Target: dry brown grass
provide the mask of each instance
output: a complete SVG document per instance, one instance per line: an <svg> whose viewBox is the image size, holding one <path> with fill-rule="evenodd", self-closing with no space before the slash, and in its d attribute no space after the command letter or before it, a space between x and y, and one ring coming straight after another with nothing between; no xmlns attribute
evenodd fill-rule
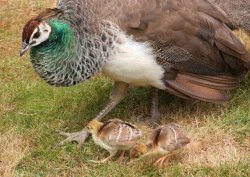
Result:
<svg viewBox="0 0 250 177"><path fill-rule="evenodd" d="M27 154L29 150L28 142L25 141L21 136L16 133L15 129L11 129L0 136L0 176L5 177L9 177L14 176L16 166L17 166L21 159L23 159Z"/></svg>
<svg viewBox="0 0 250 177"><path fill-rule="evenodd" d="M15 106L14 108L14 105L8 104L10 105L6 105L0 104L0 117L1 117L5 114L9 112L14 110Z"/></svg>
<svg viewBox="0 0 250 177"><path fill-rule="evenodd" d="M57 0L51 0L51 7L55 7L57 2Z"/></svg>
<svg viewBox="0 0 250 177"><path fill-rule="evenodd" d="M187 167L202 166L217 167L222 164L227 163L237 163L246 158L246 157L250 152L248 148L241 145L236 141L236 137L228 132L227 132L220 127L217 127L214 125L210 126L206 126L194 128L190 127L188 135L191 139L191 143L187 146L182 156L181 163L182 161L183 166Z"/></svg>

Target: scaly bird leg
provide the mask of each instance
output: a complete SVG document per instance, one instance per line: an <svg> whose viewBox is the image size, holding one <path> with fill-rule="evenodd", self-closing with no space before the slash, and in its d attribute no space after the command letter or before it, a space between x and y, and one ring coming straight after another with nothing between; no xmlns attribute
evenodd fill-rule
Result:
<svg viewBox="0 0 250 177"><path fill-rule="evenodd" d="M168 160L168 159L176 154L177 154L183 149L178 149L172 152L170 152L164 156L158 159L154 164L154 165L158 166L156 165L161 166L165 165L166 160Z"/></svg>
<svg viewBox="0 0 250 177"><path fill-rule="evenodd" d="M159 123L160 119L160 115L158 103L158 89L156 88L151 88L151 113L150 117L147 118L146 122L150 125L157 125L155 124Z"/></svg>
<svg viewBox="0 0 250 177"><path fill-rule="evenodd" d="M152 88L151 93L152 104L151 109L151 117L153 121L154 119L154 122L158 122L160 119L160 115L158 101L158 89L156 88Z"/></svg>
<svg viewBox="0 0 250 177"><path fill-rule="evenodd" d="M107 106L97 115L95 119L97 119L99 121L111 111L116 105L120 103L120 102L125 96L129 88L129 84L122 82L115 82L113 89L111 93L109 102Z"/></svg>
<svg viewBox="0 0 250 177"><path fill-rule="evenodd" d="M157 149L156 151L154 150L155 151L150 151L142 155L136 159L130 160L129 164L133 164L137 162L147 161L148 162L152 160L157 156L158 156Z"/></svg>
<svg viewBox="0 0 250 177"><path fill-rule="evenodd" d="M154 166L160 166L161 167L166 159L165 155L164 157L159 158L154 164Z"/></svg>
<svg viewBox="0 0 250 177"><path fill-rule="evenodd" d="M117 152L118 151L113 151L115 152L110 152L110 155L106 158L100 161L90 160L89 161L89 162L96 163L105 163L115 156Z"/></svg>
<svg viewBox="0 0 250 177"><path fill-rule="evenodd" d="M111 93L109 102L105 107L95 118L95 119L99 120L99 121L109 113L125 96L128 90L129 86L129 84L122 82L115 82L114 85L113 89ZM66 138L66 139L55 145L53 148L56 148L62 146L64 143L69 142L76 142L81 146L84 144L89 135L89 133L84 129L83 129L79 132L71 133L61 132L60 134L67 137Z"/></svg>
<svg viewBox="0 0 250 177"><path fill-rule="evenodd" d="M122 151L120 155L118 160L116 161L119 163L120 163L124 160L125 156L125 151Z"/></svg>

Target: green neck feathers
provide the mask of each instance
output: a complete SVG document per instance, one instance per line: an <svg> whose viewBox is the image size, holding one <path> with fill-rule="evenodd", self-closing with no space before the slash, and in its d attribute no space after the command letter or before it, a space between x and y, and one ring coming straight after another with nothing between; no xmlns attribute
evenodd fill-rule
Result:
<svg viewBox="0 0 250 177"><path fill-rule="evenodd" d="M51 33L48 40L37 46L31 48L31 59L38 59L41 57L32 57L39 53L43 55L50 54L48 55L52 56L56 54L61 54L65 52L65 50L69 51L74 48L73 34L71 30L69 25L64 22L59 21L55 20L51 20L49 23L49 24L51 27ZM55 57L55 59L61 59L61 57ZM71 55L74 55L73 52L70 52ZM71 57L66 57L69 58L73 58Z"/></svg>
<svg viewBox="0 0 250 177"><path fill-rule="evenodd" d="M93 75L101 71L102 68L106 61L108 55L106 49L102 45L99 39L87 33L83 30L77 28L63 21L53 19L48 22L51 27L51 31L49 39L37 46L31 48L30 56L31 60L36 72L48 83L52 85L59 86L71 86L84 81L88 79Z"/></svg>

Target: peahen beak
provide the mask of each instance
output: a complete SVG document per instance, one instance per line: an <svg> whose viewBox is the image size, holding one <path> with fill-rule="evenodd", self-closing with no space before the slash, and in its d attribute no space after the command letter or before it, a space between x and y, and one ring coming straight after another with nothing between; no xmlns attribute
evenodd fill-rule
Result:
<svg viewBox="0 0 250 177"><path fill-rule="evenodd" d="M24 42L23 42L21 51L20 52L20 57L21 57L30 49L29 45Z"/></svg>

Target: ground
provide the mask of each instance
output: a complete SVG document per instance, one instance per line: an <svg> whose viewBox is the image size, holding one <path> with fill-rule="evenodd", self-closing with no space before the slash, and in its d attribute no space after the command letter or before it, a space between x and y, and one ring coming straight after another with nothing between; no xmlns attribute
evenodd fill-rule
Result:
<svg viewBox="0 0 250 177"><path fill-rule="evenodd" d="M94 145L93 141L89 140L81 149L75 144L69 143L62 147L55 150L50 149L54 144L63 139L56 131L66 131L71 132L80 130L87 122L93 118L105 104L112 86L111 80L99 75L87 82L70 88L55 88L46 84L35 74L27 55L22 59L18 58L21 45L21 33L24 23L31 17L45 7L51 6L51 0L0 0L0 101L0 176L23 176L27 177L40 176L168 176L250 176L250 94L250 81L249 77L242 81L240 88L230 93L230 102L218 105L196 101L185 101L165 93L161 92L160 102L162 115L162 124L176 122L182 125L191 141L181 154L171 160L169 164L163 168L152 167L147 165L137 164L132 165L120 164L114 161L98 166L91 164L86 160L93 159L101 159L107 156L107 152ZM108 115L106 119L116 117L138 125L145 133L145 138L150 130L140 119L148 113L149 88L132 88L124 101ZM241 32L236 32L247 41L247 37Z"/></svg>

